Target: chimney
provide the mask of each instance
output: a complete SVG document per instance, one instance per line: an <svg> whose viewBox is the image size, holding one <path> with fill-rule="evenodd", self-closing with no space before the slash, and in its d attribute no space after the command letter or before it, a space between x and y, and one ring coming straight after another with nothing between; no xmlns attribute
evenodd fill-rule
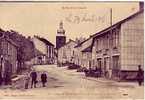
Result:
<svg viewBox="0 0 145 100"><path fill-rule="evenodd" d="M141 1L139 3L139 10L143 10L144 8L144 3L145 2Z"/></svg>

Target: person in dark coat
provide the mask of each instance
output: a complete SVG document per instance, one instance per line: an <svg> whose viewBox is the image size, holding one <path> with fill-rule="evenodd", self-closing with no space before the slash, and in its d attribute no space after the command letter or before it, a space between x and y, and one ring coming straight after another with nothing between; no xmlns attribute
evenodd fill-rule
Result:
<svg viewBox="0 0 145 100"><path fill-rule="evenodd" d="M45 86L46 81L47 83L47 76L45 72L44 71L41 75L41 81L44 88Z"/></svg>
<svg viewBox="0 0 145 100"><path fill-rule="evenodd" d="M139 86L141 86L144 79L144 73L141 67L141 65L138 66L137 79Z"/></svg>
<svg viewBox="0 0 145 100"><path fill-rule="evenodd" d="M3 81L2 77L1 72L0 73L0 84L1 86Z"/></svg>
<svg viewBox="0 0 145 100"><path fill-rule="evenodd" d="M34 70L33 70L30 75L32 79L31 84L31 89L33 86L34 84L34 88L36 88L37 78L37 72Z"/></svg>

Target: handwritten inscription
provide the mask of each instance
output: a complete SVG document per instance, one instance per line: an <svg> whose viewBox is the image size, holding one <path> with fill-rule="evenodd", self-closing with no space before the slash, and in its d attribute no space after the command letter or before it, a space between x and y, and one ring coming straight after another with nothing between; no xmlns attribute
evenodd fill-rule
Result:
<svg viewBox="0 0 145 100"><path fill-rule="evenodd" d="M132 6L131 11L135 11L135 7L133 7Z"/></svg>
<svg viewBox="0 0 145 100"><path fill-rule="evenodd" d="M65 20L70 23L74 23L77 24L85 22L91 22L104 23L106 18L106 16L105 15L99 16L98 16L94 14L90 14L86 13L77 15L73 14L70 13L69 15L65 17Z"/></svg>
<svg viewBox="0 0 145 100"><path fill-rule="evenodd" d="M87 9L87 7L85 6L63 6L62 9L64 10L68 10L72 9L74 10L77 9L75 10L80 9Z"/></svg>

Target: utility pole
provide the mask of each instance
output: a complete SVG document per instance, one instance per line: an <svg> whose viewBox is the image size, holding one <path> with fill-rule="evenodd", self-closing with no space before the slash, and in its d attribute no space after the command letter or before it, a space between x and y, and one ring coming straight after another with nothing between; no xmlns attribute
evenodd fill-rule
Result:
<svg viewBox="0 0 145 100"><path fill-rule="evenodd" d="M112 8L110 8L110 26L112 26Z"/></svg>
<svg viewBox="0 0 145 100"><path fill-rule="evenodd" d="M111 42L109 44L111 43L110 48L114 47L113 46L113 42L112 31L112 8L110 8L110 24L111 30L110 31L111 37L110 38L112 39L108 40ZM112 76L112 65L113 67L112 60L113 62L112 58L113 59L111 56L110 62L111 64L109 70L110 70L109 73L111 74L110 77ZM112 41L110 41L110 40L111 40Z"/></svg>

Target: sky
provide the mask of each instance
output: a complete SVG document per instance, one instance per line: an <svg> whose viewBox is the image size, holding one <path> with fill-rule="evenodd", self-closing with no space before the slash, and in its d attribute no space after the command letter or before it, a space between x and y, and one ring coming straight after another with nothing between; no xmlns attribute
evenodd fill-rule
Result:
<svg viewBox="0 0 145 100"><path fill-rule="evenodd" d="M110 10L112 7L112 22L113 24L133 14L139 10L139 3L137 2L38 2L20 2L0 2L0 28L4 29L5 30L14 30L25 36L32 36L37 35L43 37L47 39L55 45L57 30L59 26L60 21L63 21L65 32L66 30L65 36L66 34L67 39L74 39L77 37L84 37L86 38L93 34L94 34L99 31L110 26Z"/></svg>

